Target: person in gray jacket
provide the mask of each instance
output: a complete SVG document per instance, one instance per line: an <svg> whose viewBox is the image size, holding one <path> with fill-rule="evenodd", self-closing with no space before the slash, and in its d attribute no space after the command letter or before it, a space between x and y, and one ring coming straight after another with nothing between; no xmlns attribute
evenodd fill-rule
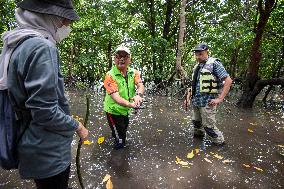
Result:
<svg viewBox="0 0 284 189"><path fill-rule="evenodd" d="M20 111L28 112L30 118L21 122L21 127L26 129L18 145L19 167L19 172L22 179L34 179L37 188L42 189L67 189L69 177L71 160L71 144L75 131L83 141L88 135L88 131L82 124L71 117L68 103L64 93L64 88L63 77L60 71L60 58L56 44L63 40L71 32L70 23L75 20L79 19L70 0L24 0L18 4L15 15L18 26L16 29L7 32L2 35L4 45L0 60L1 66L8 68L8 73L1 73L0 78L0 88L8 88L10 92L10 96Z"/></svg>

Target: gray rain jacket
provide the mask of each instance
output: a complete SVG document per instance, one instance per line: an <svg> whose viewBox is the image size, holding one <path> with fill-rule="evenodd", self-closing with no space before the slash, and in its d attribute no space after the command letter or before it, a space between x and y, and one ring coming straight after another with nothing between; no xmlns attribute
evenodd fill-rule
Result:
<svg viewBox="0 0 284 189"><path fill-rule="evenodd" d="M66 98L64 95L64 87L63 78L60 72L58 51L55 45L46 39L38 37L34 37L26 40L15 50L10 59L7 84L10 91L10 95L14 100L18 108L31 111L31 121L21 123L21 127L28 126L18 146L19 164L19 172L22 178L42 179L56 175L65 170L71 164L71 144L75 130L78 126L78 122L69 115L69 106Z"/></svg>

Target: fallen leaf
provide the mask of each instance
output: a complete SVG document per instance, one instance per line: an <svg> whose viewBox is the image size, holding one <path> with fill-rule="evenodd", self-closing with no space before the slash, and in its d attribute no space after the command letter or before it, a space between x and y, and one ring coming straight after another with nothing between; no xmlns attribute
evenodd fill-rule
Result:
<svg viewBox="0 0 284 189"><path fill-rule="evenodd" d="M248 132L253 133L254 131L250 129L248 129Z"/></svg>
<svg viewBox="0 0 284 189"><path fill-rule="evenodd" d="M176 162L180 162L182 160L180 158L176 156Z"/></svg>
<svg viewBox="0 0 284 189"><path fill-rule="evenodd" d="M194 151L192 150L191 152L187 154L187 158L190 159L194 157Z"/></svg>
<svg viewBox="0 0 284 189"><path fill-rule="evenodd" d="M256 167L252 167L255 168L257 171L262 172L263 172L263 169Z"/></svg>
<svg viewBox="0 0 284 189"><path fill-rule="evenodd" d="M277 145L279 147L284 148L284 145L279 145L281 144Z"/></svg>
<svg viewBox="0 0 284 189"><path fill-rule="evenodd" d="M85 145L89 145L93 143L94 142L88 141L90 140L86 140L82 143Z"/></svg>
<svg viewBox="0 0 284 189"><path fill-rule="evenodd" d="M108 174L107 173L102 182L103 183L109 180L111 176Z"/></svg>
<svg viewBox="0 0 284 189"><path fill-rule="evenodd" d="M212 161L206 158L204 158L205 160L206 161L210 163L212 163Z"/></svg>
<svg viewBox="0 0 284 189"><path fill-rule="evenodd" d="M101 136L103 137L99 137L97 142L99 143L97 144L102 144L104 142L105 138L106 137Z"/></svg>
<svg viewBox="0 0 284 189"><path fill-rule="evenodd" d="M197 148L196 150L195 148L195 153L198 154L200 150Z"/></svg>
<svg viewBox="0 0 284 189"><path fill-rule="evenodd" d="M111 180L109 179L106 184L106 189L113 189L113 185Z"/></svg>
<svg viewBox="0 0 284 189"><path fill-rule="evenodd" d="M216 157L218 159L223 159L223 157L217 154L215 154L214 157Z"/></svg>
<svg viewBox="0 0 284 189"><path fill-rule="evenodd" d="M233 162L232 160L227 160L229 159L221 161L225 164Z"/></svg>
<svg viewBox="0 0 284 189"><path fill-rule="evenodd" d="M179 164L181 164L183 166L188 166L190 164L188 162L184 161L180 161Z"/></svg>
<svg viewBox="0 0 284 189"><path fill-rule="evenodd" d="M251 166L247 164L243 164L244 167L248 168L252 167Z"/></svg>

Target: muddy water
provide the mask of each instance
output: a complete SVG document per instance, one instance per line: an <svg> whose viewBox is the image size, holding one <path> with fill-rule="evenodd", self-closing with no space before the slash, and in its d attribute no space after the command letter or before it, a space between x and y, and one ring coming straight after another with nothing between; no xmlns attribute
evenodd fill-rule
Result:
<svg viewBox="0 0 284 189"><path fill-rule="evenodd" d="M266 109L257 106L251 111L246 111L235 108L232 104L236 98L231 97L219 107L218 117L219 123L219 129L223 131L226 141L226 145L219 147L214 146L207 140L192 138L192 128L190 124L190 117L191 109L187 113L181 106L181 101L165 97L148 97L146 102L147 108L141 110L136 114L130 116L127 147L120 150L113 150L110 133L102 107L102 95L92 95L91 100L91 113L88 126L91 133L90 139L96 143L89 145L84 145L81 151L82 176L86 189L101 189L106 188L102 181L106 174L111 175L111 180L115 189L178 189L199 188L203 189L214 188L248 188L257 189L284 188L284 156L284 149L280 146L284 144L284 120L278 108ZM8 171L0 170L0 188L8 189L13 188L29 189L34 187L32 181L24 181L19 178L17 171ZM86 107L84 95L74 92L68 92L72 109L72 114L84 117ZM73 145L73 160L70 183L69 185L74 189L79 187L76 174L75 159L78 138L74 137ZM96 142L101 135L105 137L105 141L101 145ZM187 154L193 151L193 158L187 158Z"/></svg>

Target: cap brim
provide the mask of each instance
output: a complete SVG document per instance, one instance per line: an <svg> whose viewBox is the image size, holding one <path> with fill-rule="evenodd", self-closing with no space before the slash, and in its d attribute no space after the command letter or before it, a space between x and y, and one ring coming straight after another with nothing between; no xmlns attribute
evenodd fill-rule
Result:
<svg viewBox="0 0 284 189"><path fill-rule="evenodd" d="M18 4L18 5L20 8L34 12L45 14L54 15L62 17L73 21L77 20L81 19L80 18L77 14L74 9L70 8L58 7L60 6L50 4L43 1L40 1L31 0L27 1L23 1L19 3Z"/></svg>

